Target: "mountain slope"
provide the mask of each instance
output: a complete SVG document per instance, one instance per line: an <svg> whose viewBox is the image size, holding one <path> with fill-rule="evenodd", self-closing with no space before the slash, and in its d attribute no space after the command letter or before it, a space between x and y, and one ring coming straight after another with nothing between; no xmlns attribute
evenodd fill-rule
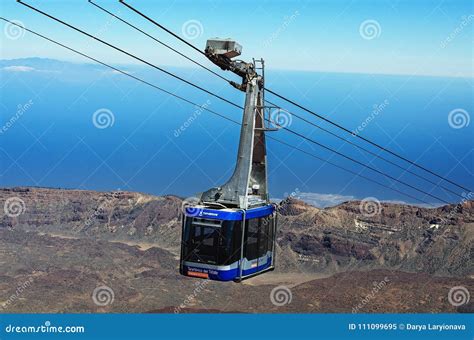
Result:
<svg viewBox="0 0 474 340"><path fill-rule="evenodd" d="M9 312L242 312L440 312L473 311L472 301L457 308L448 302L448 293L452 287L461 286L469 291L474 292L473 261L473 204L469 201L458 207L450 206L430 209L383 203L377 214L371 216L360 214L360 202L347 202L333 208L319 209L293 199L285 200L279 207L278 255L275 271L246 281L242 284L217 282L183 277L178 274L181 199L173 196L157 197L136 193L120 192L104 193L89 191L31 188L0 189L0 202L6 206L8 202L20 202L18 216L4 214L0 219L0 307ZM114 293L113 302L99 306L91 297L96 288L108 286ZM271 294L282 285L292 293L288 304L272 304Z"/></svg>
<svg viewBox="0 0 474 340"><path fill-rule="evenodd" d="M473 272L474 207L471 201L459 206L447 206L431 209L395 204L381 204L378 212L372 216L360 213L360 202L347 202L333 208L319 209L294 199L286 199L279 207L280 216L278 237L280 270L287 271L323 272L329 274L350 269L355 265L361 269L391 269L451 276L463 276ZM26 231L32 231L74 237L91 237L99 239L158 246L179 254L181 198L171 196L158 197L136 193L122 192L103 193L88 191L17 188L0 190L0 203L10 197L20 197L25 203L25 212L16 218L2 217L0 226Z"/></svg>

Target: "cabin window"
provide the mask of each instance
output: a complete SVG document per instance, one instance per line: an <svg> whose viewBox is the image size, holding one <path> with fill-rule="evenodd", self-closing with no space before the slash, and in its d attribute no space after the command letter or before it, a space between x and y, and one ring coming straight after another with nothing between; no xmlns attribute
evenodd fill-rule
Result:
<svg viewBox="0 0 474 340"><path fill-rule="evenodd" d="M228 221L208 220L200 218L189 218L186 222L186 226L184 238L184 243L185 247L184 256L185 261L197 262L202 263L218 265L228 265L237 261L240 259L241 228L241 221Z"/></svg>
<svg viewBox="0 0 474 340"><path fill-rule="evenodd" d="M267 218L260 218L259 221L259 233L258 252L258 256L261 257L265 255L266 255L268 248L268 236L269 224Z"/></svg>
<svg viewBox="0 0 474 340"><path fill-rule="evenodd" d="M209 221L199 218L195 219L189 218L186 222L186 228L184 241L185 245L185 252L184 256L185 260L189 261L212 264L217 264L217 253L220 230L220 224L216 224L215 221Z"/></svg>
<svg viewBox="0 0 474 340"><path fill-rule="evenodd" d="M226 239L227 245L227 249L229 249L228 253L226 258L220 258L220 263L227 265L231 264L240 260L241 250L242 229L241 228L242 224L241 221L225 221L223 224L226 235L231 235L230 239Z"/></svg>
<svg viewBox="0 0 474 340"><path fill-rule="evenodd" d="M273 247L273 237L274 237L273 233L274 229L274 225L275 221L273 215L272 215L265 217L267 227L266 232L267 238L266 236L267 244L267 249L268 251L272 251Z"/></svg>
<svg viewBox="0 0 474 340"><path fill-rule="evenodd" d="M250 219L246 221L246 229L244 239L245 240L244 255L248 260L252 260L259 257L258 247L260 223L260 219Z"/></svg>
<svg viewBox="0 0 474 340"><path fill-rule="evenodd" d="M245 236L245 250L244 255L248 260L252 260L266 255L268 251L271 251L273 247L273 216L266 216L268 217L258 218L247 220L247 226Z"/></svg>
<svg viewBox="0 0 474 340"><path fill-rule="evenodd" d="M202 226L203 225L193 225L194 229L194 236L191 241L191 247L193 250L194 257L200 262L209 263L217 263L217 242L219 234L219 228Z"/></svg>
<svg viewBox="0 0 474 340"><path fill-rule="evenodd" d="M241 251L242 229L242 221L226 221L210 220L199 218L187 218L184 239L184 257L185 261L204 263L218 265L229 265L240 260ZM273 216L266 216L266 217L250 219L246 220L244 236L244 257L248 260L254 260L266 255L273 247L273 233L274 223Z"/></svg>

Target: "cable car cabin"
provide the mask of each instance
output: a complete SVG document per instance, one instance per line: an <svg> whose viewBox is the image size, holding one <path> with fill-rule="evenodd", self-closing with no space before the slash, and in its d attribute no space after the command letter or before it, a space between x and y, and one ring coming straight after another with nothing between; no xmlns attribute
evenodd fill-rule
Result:
<svg viewBox="0 0 474 340"><path fill-rule="evenodd" d="M215 280L226 281L234 280L238 281L274 268L276 217L274 204L246 210L225 208L212 209L207 206L196 206L186 208L183 215L182 228L182 241L180 265L180 273L184 275Z"/></svg>
<svg viewBox="0 0 474 340"><path fill-rule="evenodd" d="M234 280L238 281L274 268L275 248L276 214L275 206L270 204L268 189L265 132L270 130L266 124L264 95L263 60L248 63L231 59L241 54L241 46L234 41L225 39L211 39L207 41L205 53L208 58L222 69L231 71L242 78L241 85L232 81L231 85L246 93L243 113L238 153L234 171L226 183L209 189L201 193L198 204L186 207L183 212L182 236L180 266L180 273L188 276L225 281Z"/></svg>

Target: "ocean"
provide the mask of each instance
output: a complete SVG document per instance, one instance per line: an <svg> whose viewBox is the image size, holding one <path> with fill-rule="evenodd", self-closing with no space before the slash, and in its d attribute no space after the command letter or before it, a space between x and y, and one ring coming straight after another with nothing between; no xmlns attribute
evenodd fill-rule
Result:
<svg viewBox="0 0 474 340"><path fill-rule="evenodd" d="M238 146L239 130L237 125L99 65L73 63L46 59L0 60L1 113L0 148L0 183L1 187L22 186L54 187L99 190L122 190L143 192L157 195L170 194L188 197L225 182L232 172ZM474 188L473 123L469 120L474 111L472 79L417 76L325 73L266 69L266 86L363 136L372 140L469 188ZM343 171L269 139L267 144L270 197L279 198L295 193L325 207L349 199L372 197L382 200L416 202L409 198ZM458 202L459 198L400 170L290 115L288 123L290 128L373 167L451 202ZM120 65L124 70L239 122L243 113L239 109L154 70L136 65ZM280 130L268 134L323 158L432 203L436 200L388 179L284 131ZM245 95L204 71L174 67L168 69L241 105ZM307 113L267 93L265 98L376 153L381 151L347 134ZM437 178L410 167L414 171L438 183ZM390 155L380 154L403 166L409 166ZM464 191L444 182L447 187L460 193Z"/></svg>

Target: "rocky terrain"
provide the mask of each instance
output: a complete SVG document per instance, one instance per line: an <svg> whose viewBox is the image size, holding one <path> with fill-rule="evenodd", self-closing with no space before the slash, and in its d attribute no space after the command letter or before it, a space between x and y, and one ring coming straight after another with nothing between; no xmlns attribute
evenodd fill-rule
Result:
<svg viewBox="0 0 474 340"><path fill-rule="evenodd" d="M9 312L321 312L474 312L472 300L455 307L448 299L450 289L459 286L474 295L474 202L466 201L461 204L430 209L404 205L373 202L347 202L333 208L319 209L295 199L287 199L279 206L279 220L277 270L251 279L241 284L216 282L182 277L177 273L180 236L180 215L182 199L172 196L158 197L136 193L122 192L103 193L88 191L33 188L0 189L1 214L0 221L0 311ZM283 303L274 297L283 297Z"/></svg>

